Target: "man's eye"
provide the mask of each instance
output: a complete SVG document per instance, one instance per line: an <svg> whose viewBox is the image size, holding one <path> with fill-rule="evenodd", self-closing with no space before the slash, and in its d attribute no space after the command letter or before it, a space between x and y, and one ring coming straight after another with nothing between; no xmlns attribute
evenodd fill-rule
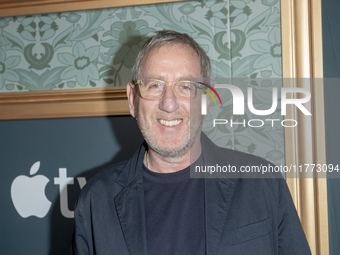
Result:
<svg viewBox="0 0 340 255"><path fill-rule="evenodd" d="M190 84L182 84L180 87L181 90L191 90L191 88Z"/></svg>
<svg viewBox="0 0 340 255"><path fill-rule="evenodd" d="M161 87L162 86L158 83L150 83L147 87L150 89L156 89Z"/></svg>

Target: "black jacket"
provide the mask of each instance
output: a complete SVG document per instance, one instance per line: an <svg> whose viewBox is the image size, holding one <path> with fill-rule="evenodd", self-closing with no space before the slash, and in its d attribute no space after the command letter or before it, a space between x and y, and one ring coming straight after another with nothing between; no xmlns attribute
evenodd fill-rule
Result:
<svg viewBox="0 0 340 255"><path fill-rule="evenodd" d="M275 254L300 255L311 254L287 186L283 178L266 179L224 178L205 179L206 235L206 243L207 255L271 255ZM129 160L115 165L105 169L90 180L82 190L77 202L75 212L75 226L73 242L73 253L83 255L88 254L105 255L109 254L126 255L147 255L144 215L144 196L142 170L143 158L146 147L145 142ZM230 165L238 167L248 165L269 164L261 158L231 150L219 148L212 143L206 136L202 134L202 151L206 165Z"/></svg>

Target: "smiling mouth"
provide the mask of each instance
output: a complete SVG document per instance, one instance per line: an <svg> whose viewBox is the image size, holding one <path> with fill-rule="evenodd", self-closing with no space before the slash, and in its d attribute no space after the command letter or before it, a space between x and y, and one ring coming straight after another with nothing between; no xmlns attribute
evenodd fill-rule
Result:
<svg viewBox="0 0 340 255"><path fill-rule="evenodd" d="M178 120L173 120L169 121L161 119L156 120L162 125L169 127L171 127L179 125L183 120L182 119Z"/></svg>

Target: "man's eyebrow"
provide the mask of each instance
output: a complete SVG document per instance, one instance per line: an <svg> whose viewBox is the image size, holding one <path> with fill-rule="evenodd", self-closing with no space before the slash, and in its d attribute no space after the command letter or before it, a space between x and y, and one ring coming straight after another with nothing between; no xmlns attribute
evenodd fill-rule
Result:
<svg viewBox="0 0 340 255"><path fill-rule="evenodd" d="M165 81L165 77L161 76L149 76L148 79L153 79Z"/></svg>
<svg viewBox="0 0 340 255"><path fill-rule="evenodd" d="M181 77L178 78L174 80L176 81L189 81L194 79L193 77L185 76ZM167 82L166 78L162 76L150 76L146 79L153 79L165 81Z"/></svg>
<svg viewBox="0 0 340 255"><path fill-rule="evenodd" d="M180 81L189 81L193 79L193 77L183 76L185 77L181 77L177 80Z"/></svg>

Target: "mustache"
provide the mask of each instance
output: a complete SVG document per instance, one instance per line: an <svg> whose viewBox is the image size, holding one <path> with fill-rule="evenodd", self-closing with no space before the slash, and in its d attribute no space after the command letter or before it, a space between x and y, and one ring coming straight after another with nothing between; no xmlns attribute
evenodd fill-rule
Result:
<svg viewBox="0 0 340 255"><path fill-rule="evenodd" d="M158 119L163 119L167 120L176 119L182 119L189 118L190 116L189 114L181 113L183 114L177 113L157 113L156 115L155 113L155 118Z"/></svg>
<svg viewBox="0 0 340 255"><path fill-rule="evenodd" d="M157 119L179 119L190 118L190 113L183 111L168 112L160 110L152 115Z"/></svg>

